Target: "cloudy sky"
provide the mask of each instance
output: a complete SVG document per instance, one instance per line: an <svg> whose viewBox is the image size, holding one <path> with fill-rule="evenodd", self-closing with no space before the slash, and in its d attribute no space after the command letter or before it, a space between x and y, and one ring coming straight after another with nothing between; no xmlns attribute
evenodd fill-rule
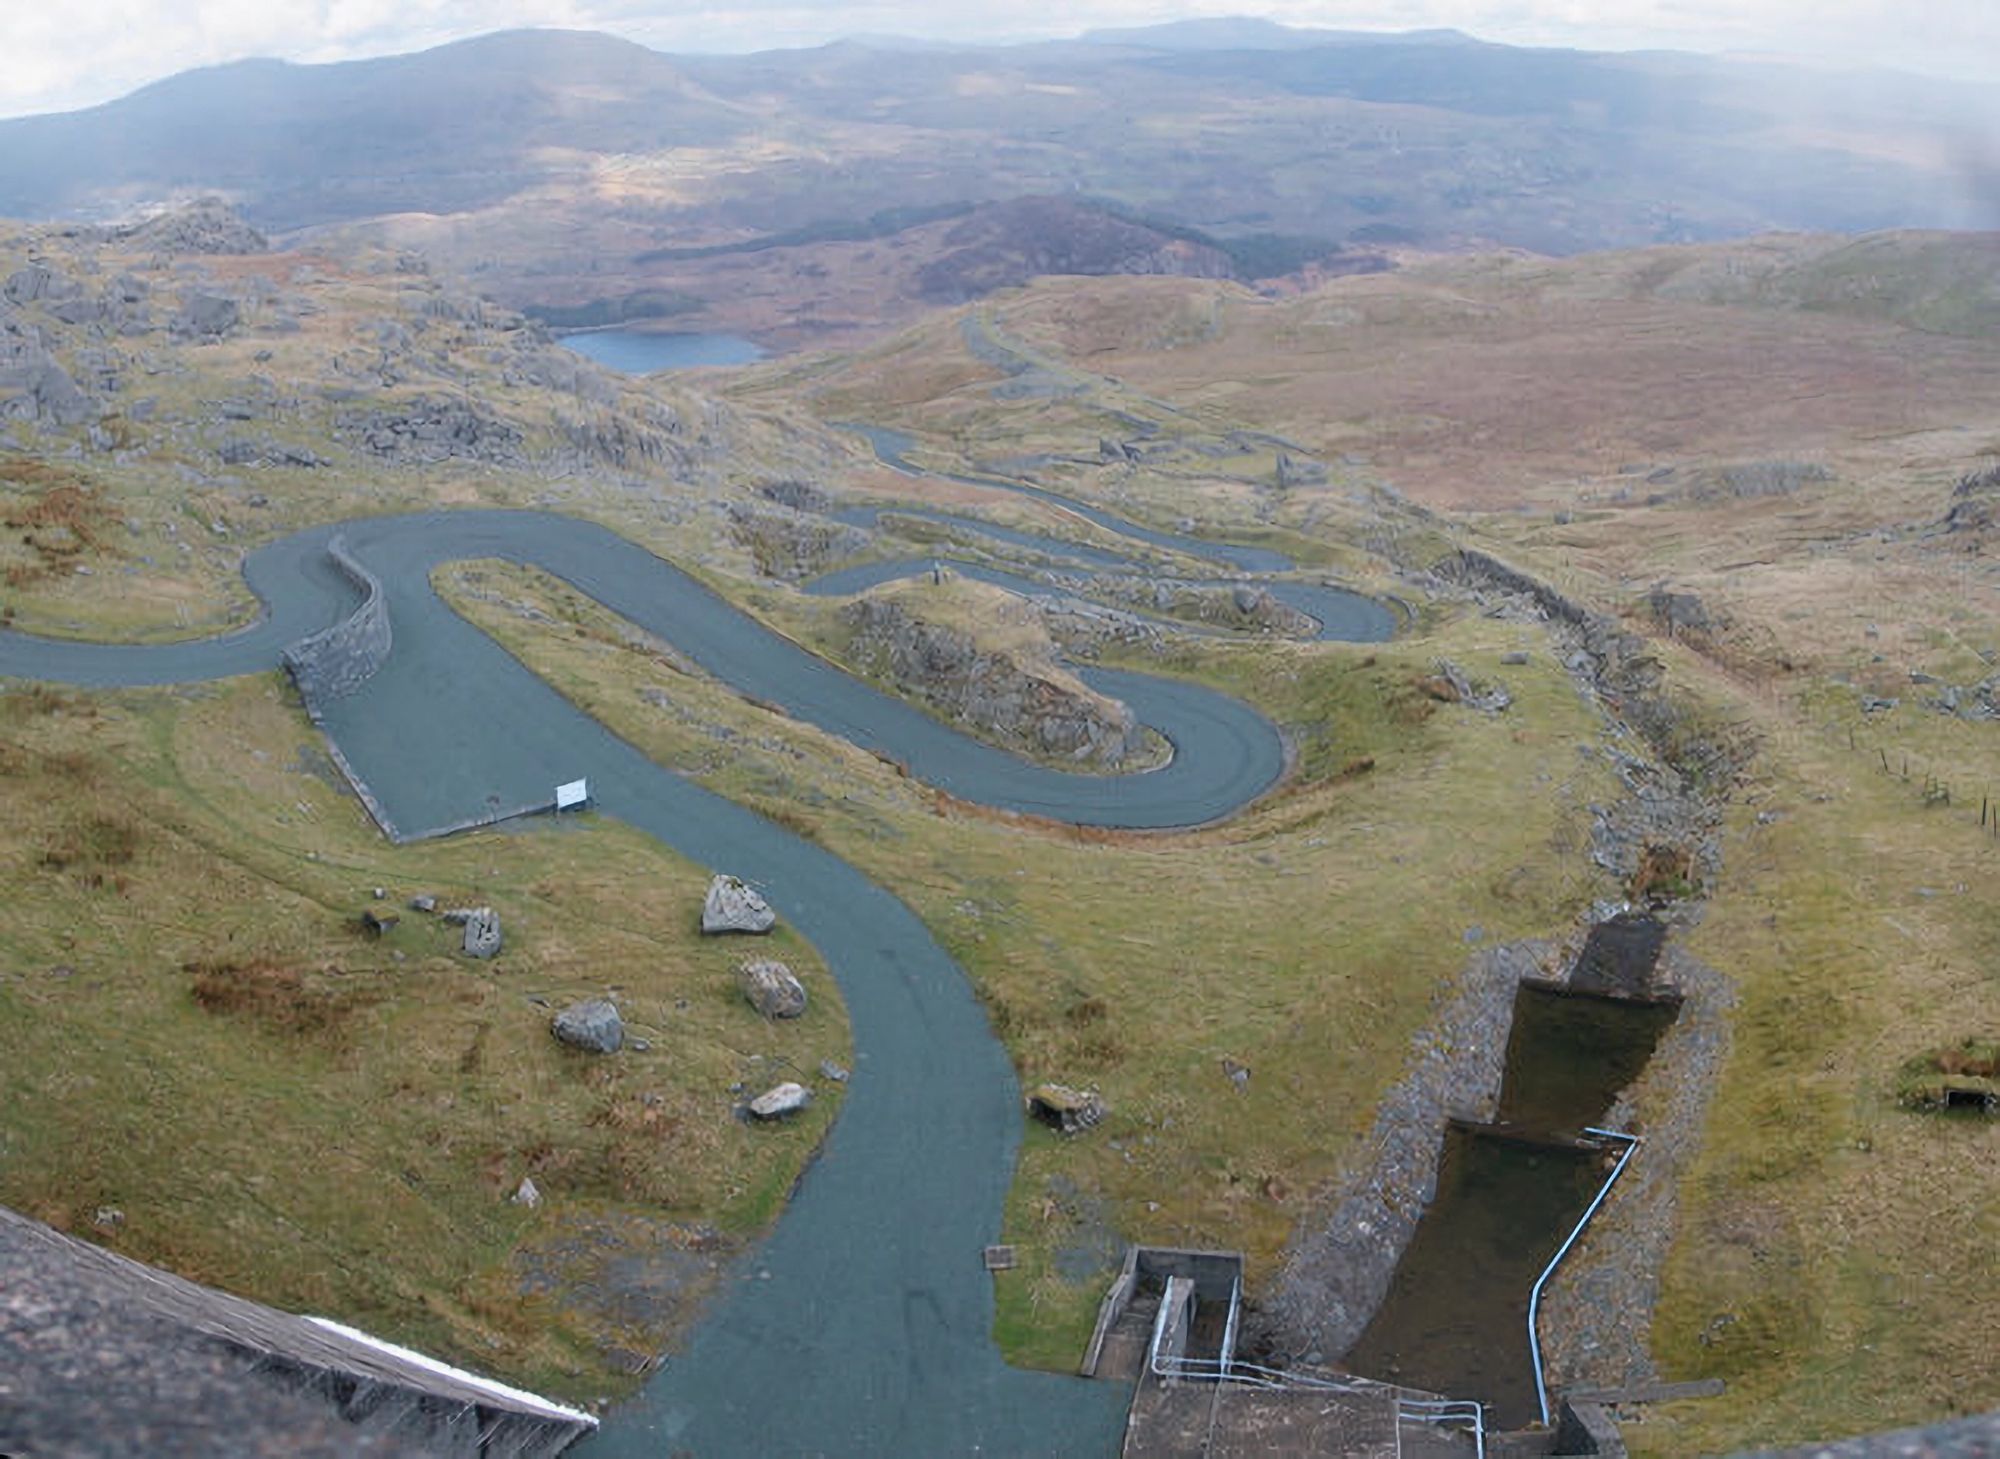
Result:
<svg viewBox="0 0 2000 1459"><path fill-rule="evenodd" d="M1845 65L1883 64L1937 74L1987 80L2000 50L2000 5L1993 0L1071 0L1062 6L951 0L394 0L0 0L0 115L69 109L101 102L179 70L257 55L320 63L409 50L516 25L607 30L664 50L736 51L813 44L862 32L982 40L1033 40L1098 26L1140 24L1206 14L1257 14L1294 24L1380 29L1451 25L1493 41L1616 49L1657 46L1706 51L1770 52Z"/></svg>

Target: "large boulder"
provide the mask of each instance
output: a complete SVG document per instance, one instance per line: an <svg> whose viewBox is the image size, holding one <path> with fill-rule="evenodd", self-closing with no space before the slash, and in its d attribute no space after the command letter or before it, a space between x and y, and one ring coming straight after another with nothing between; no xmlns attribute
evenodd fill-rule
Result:
<svg viewBox="0 0 2000 1459"><path fill-rule="evenodd" d="M775 924L775 914L761 895L741 879L727 874L717 874L708 889L703 906L701 928L704 934L738 933L760 934L769 932Z"/></svg>
<svg viewBox="0 0 2000 1459"><path fill-rule="evenodd" d="M609 999L597 998L573 1003L557 1014L552 1023L553 1035L566 1045L589 1052L606 1054L618 1052L624 1041L622 1019L616 1006Z"/></svg>
<svg viewBox="0 0 2000 1459"><path fill-rule="evenodd" d="M494 957L503 945L500 918L490 906L455 910L446 914L446 920L463 926L463 951L469 956L484 959Z"/></svg>
<svg viewBox="0 0 2000 1459"><path fill-rule="evenodd" d="M1109 1110L1101 1097L1095 1090L1080 1090L1053 1083L1045 1083L1036 1087L1027 1098L1029 1113L1033 1118L1065 1135L1080 1133L1100 1123Z"/></svg>
<svg viewBox="0 0 2000 1459"><path fill-rule="evenodd" d="M739 984L745 997L758 1012L770 1019L789 1019L801 1016L808 1005L808 995L801 982L786 964L773 960L754 960L741 964L738 975Z"/></svg>
<svg viewBox="0 0 2000 1459"><path fill-rule="evenodd" d="M183 295L181 311L171 320L171 329L177 337L199 340L220 339L235 329L240 320L240 308L234 299L223 296L193 292Z"/></svg>
<svg viewBox="0 0 2000 1459"><path fill-rule="evenodd" d="M788 1081L779 1084L751 1101L747 1107L748 1114L755 1119L769 1121L780 1119L804 1109L811 1103L812 1096L810 1091L798 1083Z"/></svg>

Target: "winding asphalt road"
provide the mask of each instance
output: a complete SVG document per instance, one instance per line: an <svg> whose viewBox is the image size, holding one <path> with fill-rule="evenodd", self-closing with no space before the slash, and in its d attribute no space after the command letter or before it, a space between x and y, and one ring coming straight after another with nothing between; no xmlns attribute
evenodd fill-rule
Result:
<svg viewBox="0 0 2000 1459"><path fill-rule="evenodd" d="M962 736L773 634L667 562L594 523L540 513L473 511L365 519L308 530L256 551L243 569L264 610L255 625L209 640L145 646L81 643L0 632L0 675L91 686L166 685L273 669L285 647L354 611L358 592L327 554L333 537L383 582L395 643L387 663L352 694L321 705L324 728L405 834L548 798L555 783L587 775L597 805L701 864L751 877L837 974L852 1020L857 1066L840 1119L771 1238L750 1256L684 1353L580 1451L594 1456L880 1455L1111 1455L1117 1448L1125 1396L1118 1387L1007 1368L990 1341L994 1297L979 1251L995 1239L1022 1118L1013 1071L963 973L904 904L834 856L659 766L580 711L435 597L428 573L443 562L493 556L541 567L674 646L720 678L815 725L907 764L914 777L971 801L1088 824L1159 828L1205 822L1235 812L1278 779L1284 756L1275 728L1244 704L1199 686L1120 671L1084 670L1084 677L1172 741L1172 760L1144 775L1086 776L1037 767ZM1334 590L1290 584L1330 638L1386 638L1395 621L1379 604ZM1098 526L1242 571L1282 569L1276 554L1158 533L1084 507ZM1103 566L1132 567L1131 560L1047 539L1006 540ZM878 563L821 591L849 591L923 566ZM1047 588L985 568L980 573L1024 592Z"/></svg>

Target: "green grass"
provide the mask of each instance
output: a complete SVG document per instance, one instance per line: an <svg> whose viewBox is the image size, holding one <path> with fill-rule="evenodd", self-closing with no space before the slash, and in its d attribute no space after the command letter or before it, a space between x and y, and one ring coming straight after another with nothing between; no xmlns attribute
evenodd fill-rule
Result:
<svg viewBox="0 0 2000 1459"><path fill-rule="evenodd" d="M1882 772L1873 741L1905 744L1921 763L1953 758L1969 777L1982 765L2000 768L1981 728L1927 714L1885 723L1845 722L1826 723L1843 696L1810 690L1797 711L1743 702L1767 740L1751 795L1777 819L1760 825L1747 807L1733 816L1726 878L1690 945L1738 986L1730 1054L1713 1095L1704 1142L1684 1189L1651 1344L1668 1377L1719 1376L1729 1385L1721 1398L1660 1408L1627 1435L1636 1453L1672 1455L1794 1443L1987 1410L2000 1400L1982 1292L2000 1236L2000 1196L1987 1176L2000 1152L2000 1122L1938 1119L1901 1108L1895 1095L1907 1059L1993 1027L1995 917L1975 882L1987 862L1976 805L1925 806L1918 784Z"/></svg>
<svg viewBox="0 0 2000 1459"><path fill-rule="evenodd" d="M605 1364L612 1343L657 1347L691 1316L700 1290L635 1334L627 1317L589 1301L524 1300L521 1262L568 1249L580 1227L628 1212L741 1239L767 1225L839 1107L836 1088L790 1126L752 1129L734 1119L732 1086L774 1066L849 1057L842 1002L811 950L785 931L759 947L802 972L814 1001L797 1023L767 1024L735 992L740 946L701 941L695 923L705 874L634 832L589 818L396 849L381 841L357 805L315 774L315 742L274 675L204 689L87 696L11 689L0 698L0 872L17 891L0 943L0 1202L173 1270L287 1308L320 1312L548 1391L591 1397L630 1384ZM550 1038L550 1012L571 998L612 992L649 1050L597 1061ZM420 890L448 906L490 902L503 915L508 945L489 965L456 956L457 929L401 906ZM356 921L369 906L401 911L400 924L376 941ZM525 1175L545 1199L532 1211L506 1200ZM115 1228L93 1223L99 1207L124 1213Z"/></svg>

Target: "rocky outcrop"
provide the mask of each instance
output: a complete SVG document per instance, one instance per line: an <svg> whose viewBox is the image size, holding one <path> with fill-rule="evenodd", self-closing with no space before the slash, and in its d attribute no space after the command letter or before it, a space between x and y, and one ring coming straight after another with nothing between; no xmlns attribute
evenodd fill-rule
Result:
<svg viewBox="0 0 2000 1459"><path fill-rule="evenodd" d="M335 439L393 466L422 466L457 459L509 466L523 466L527 460L523 434L517 426L491 415L464 399L420 395L399 406L342 412L334 421Z"/></svg>
<svg viewBox="0 0 2000 1459"><path fill-rule="evenodd" d="M712 935L732 933L757 934L768 933L775 924L776 916L763 897L740 878L719 873L712 880L705 897L701 921L702 933Z"/></svg>
<svg viewBox="0 0 2000 1459"><path fill-rule="evenodd" d="M1329 472L1326 464L1311 458L1299 457L1280 451L1276 460L1276 483L1282 489L1324 485L1329 481Z"/></svg>
<svg viewBox="0 0 2000 1459"><path fill-rule="evenodd" d="M175 255L191 254L212 255L257 254L269 251L269 241L262 233L245 222L227 203L217 198L205 198L114 231L113 238L119 242L160 253Z"/></svg>
<svg viewBox="0 0 2000 1459"><path fill-rule="evenodd" d="M1083 577L1067 574L1049 574L1049 580L1078 594L1109 600L1145 613L1184 619L1225 628L1301 638L1315 636L1320 626L1311 616L1277 599L1267 588L1250 582L1227 587L1148 576L1111 574Z"/></svg>
<svg viewBox="0 0 2000 1459"><path fill-rule="evenodd" d="M616 1053L624 1044L623 1019L616 1006L609 999L595 998L573 1003L556 1014L550 1026L554 1037L567 1046L587 1052L602 1054Z"/></svg>
<svg viewBox="0 0 2000 1459"><path fill-rule="evenodd" d="M348 553L342 538L337 535L328 541L327 552L334 565L362 592L363 602L348 618L283 650L282 662L297 685L309 713L317 720L321 704L353 693L387 661L394 641L385 597L379 580Z"/></svg>
<svg viewBox="0 0 2000 1459"><path fill-rule="evenodd" d="M747 1001L763 1016L770 1019L792 1019L801 1016L808 1006L808 995L801 982L785 963L773 960L754 960L743 963L738 970L739 986Z"/></svg>
<svg viewBox="0 0 2000 1459"><path fill-rule="evenodd" d="M1663 689L1664 669L1644 638L1625 630L1616 620L1585 607L1545 583L1484 552L1465 548L1441 560L1433 569L1438 577L1470 589L1482 603L1493 593L1524 601L1533 612L1556 627L1567 644L1565 665L1600 696L1610 708L1635 729L1675 772L1701 783L1732 780L1754 749L1752 743L1693 720L1686 706Z"/></svg>
<svg viewBox="0 0 2000 1459"><path fill-rule="evenodd" d="M1143 732L1127 707L1080 691L1022 666L1009 653L984 651L966 631L916 619L896 601L864 597L842 611L854 631L849 650L856 667L933 706L943 717L966 724L980 735L1029 754L1103 768L1117 767L1143 745Z"/></svg>
<svg viewBox="0 0 2000 1459"><path fill-rule="evenodd" d="M869 535L852 526L795 511L762 508L746 503L733 503L728 507L731 536L750 552L759 573L784 581L797 581L820 575L841 559L855 555L868 545Z"/></svg>
<svg viewBox="0 0 2000 1459"><path fill-rule="evenodd" d="M826 492L808 482L795 479L787 479L765 483L758 488L758 493L766 500L797 512L824 513L830 509L831 501Z"/></svg>

